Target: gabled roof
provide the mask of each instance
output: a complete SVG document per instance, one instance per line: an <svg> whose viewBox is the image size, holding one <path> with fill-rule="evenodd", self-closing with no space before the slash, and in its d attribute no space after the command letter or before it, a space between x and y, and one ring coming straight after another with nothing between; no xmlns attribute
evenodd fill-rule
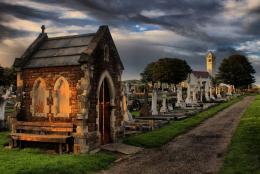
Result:
<svg viewBox="0 0 260 174"><path fill-rule="evenodd" d="M59 37L49 38L39 46L38 50L31 56L31 58L25 66L25 68L45 67L56 66L75 65L79 65L79 60L83 52L88 46L88 45L93 37L94 37L95 33L91 34L83 35L71 36Z"/></svg>
<svg viewBox="0 0 260 174"><path fill-rule="evenodd" d="M105 32L109 32L108 26L101 26L97 32L95 33L86 34L69 36L55 37L49 38L46 33L41 33L38 37L29 47L25 52L21 58L15 60L14 66L17 67L28 68L49 67L62 66L79 65L83 62L88 62L91 55L95 48L96 48L97 44ZM123 70L123 66L119 57L119 62Z"/></svg>
<svg viewBox="0 0 260 174"><path fill-rule="evenodd" d="M200 78L209 78L210 76L210 74L206 71L192 71L192 75L193 73L195 77Z"/></svg>

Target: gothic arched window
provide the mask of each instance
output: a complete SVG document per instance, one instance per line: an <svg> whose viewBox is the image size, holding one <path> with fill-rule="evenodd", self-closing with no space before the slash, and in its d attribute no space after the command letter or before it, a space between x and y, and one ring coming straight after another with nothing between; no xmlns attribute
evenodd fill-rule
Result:
<svg viewBox="0 0 260 174"><path fill-rule="evenodd" d="M54 87L54 112L56 116L64 117L69 115L71 112L71 108L69 103L70 93L69 84L67 80L63 77L59 77L61 78L57 79Z"/></svg>
<svg viewBox="0 0 260 174"><path fill-rule="evenodd" d="M39 78L35 80L32 91L32 103L31 108L33 116L46 116L48 112L48 108L46 98L47 98L47 94L46 85L45 81L41 78Z"/></svg>

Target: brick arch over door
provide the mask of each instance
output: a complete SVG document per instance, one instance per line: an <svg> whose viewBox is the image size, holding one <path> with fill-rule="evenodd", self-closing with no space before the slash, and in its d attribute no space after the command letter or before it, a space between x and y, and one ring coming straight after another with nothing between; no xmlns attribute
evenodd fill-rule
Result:
<svg viewBox="0 0 260 174"><path fill-rule="evenodd" d="M70 98L71 92L70 88L69 83L65 78L61 76L56 81L54 86L53 103L52 111L54 112L54 116L59 117L69 117L70 112L71 114Z"/></svg>
<svg viewBox="0 0 260 174"><path fill-rule="evenodd" d="M36 79L33 85L33 87L31 93L32 102L31 109L32 116L41 116L39 117L47 116L48 111L47 100L48 95L48 91L46 88L46 84L44 79L40 77Z"/></svg>

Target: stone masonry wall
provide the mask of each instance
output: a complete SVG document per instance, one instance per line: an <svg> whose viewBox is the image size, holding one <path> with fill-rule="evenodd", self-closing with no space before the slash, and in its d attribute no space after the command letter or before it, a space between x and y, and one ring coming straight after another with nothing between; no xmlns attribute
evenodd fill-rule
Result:
<svg viewBox="0 0 260 174"><path fill-rule="evenodd" d="M32 117L32 113L30 111L30 105L32 105L31 91L32 91L35 80L40 77L45 80L47 90L52 90L52 94L53 96L54 85L57 79L61 76L62 76L68 81L70 90L71 92L70 99L71 113L69 118L62 118L54 117L54 119L59 120L65 121L68 120L68 121L76 117L77 113L79 113L77 94L76 86L79 79L83 76L83 72L81 71L80 66L70 66L66 67L51 67L47 68L27 69L23 70L21 75L23 82L23 99L21 105L21 111L20 118L17 119L26 120L44 120L49 118L37 117ZM46 95L46 101L47 99L48 95L47 97Z"/></svg>

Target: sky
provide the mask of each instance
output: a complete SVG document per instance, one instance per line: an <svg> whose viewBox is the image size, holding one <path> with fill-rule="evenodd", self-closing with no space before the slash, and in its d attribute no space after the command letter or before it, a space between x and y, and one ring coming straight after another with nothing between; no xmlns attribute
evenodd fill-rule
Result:
<svg viewBox="0 0 260 174"><path fill-rule="evenodd" d="M206 70L205 63L205 57L208 51L213 51L216 56L217 65L218 67L222 60L232 54L238 53L246 55L256 70L256 84L260 85L260 0L130 0L30 0L0 0L0 65L7 67L12 66L15 57L20 57L31 42L38 36L41 31L41 25L45 25L49 37L80 34L96 32L100 25L108 25L122 61L125 67L123 74L123 79L139 79L141 73L147 64L158 59L167 57L185 59L189 64L193 70Z"/></svg>

